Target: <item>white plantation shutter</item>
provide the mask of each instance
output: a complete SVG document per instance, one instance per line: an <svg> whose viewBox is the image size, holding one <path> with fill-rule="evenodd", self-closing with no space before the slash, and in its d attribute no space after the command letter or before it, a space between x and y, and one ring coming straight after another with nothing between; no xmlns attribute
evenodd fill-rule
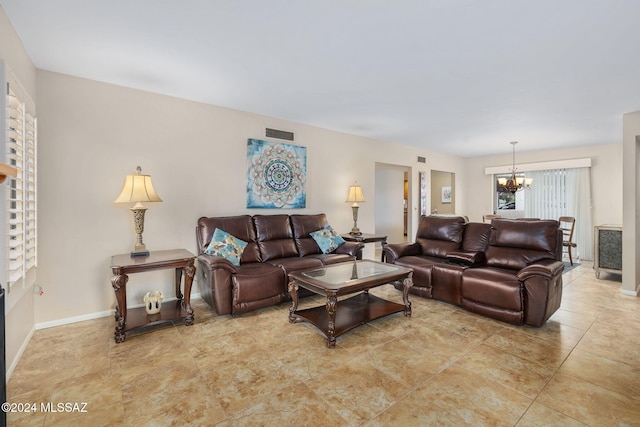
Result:
<svg viewBox="0 0 640 427"><path fill-rule="evenodd" d="M28 270L37 265L37 230L36 226L37 222L36 195L36 153L37 131L37 119L27 111L25 113L25 141L23 157L23 184L24 188L23 193L23 217L25 252L25 268Z"/></svg>
<svg viewBox="0 0 640 427"><path fill-rule="evenodd" d="M17 177L8 177L4 184L6 195L5 201L6 219L6 264L5 285L10 295L16 287L23 289L32 286L35 279L35 268L37 264L37 170L36 166L37 128L37 121L33 112L35 106L18 83L7 72L6 93L6 132L4 162L17 170Z"/></svg>

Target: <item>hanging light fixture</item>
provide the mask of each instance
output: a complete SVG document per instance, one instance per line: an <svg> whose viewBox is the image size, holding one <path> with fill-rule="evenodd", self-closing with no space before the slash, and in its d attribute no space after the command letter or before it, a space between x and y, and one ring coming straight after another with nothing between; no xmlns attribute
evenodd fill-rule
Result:
<svg viewBox="0 0 640 427"><path fill-rule="evenodd" d="M520 190L524 188L530 188L532 184L533 178L525 178L521 176L520 177L516 176L515 157L515 146L518 142L513 140L511 143L513 147L513 161L512 172L511 177L507 178L505 177L501 177L497 179L497 183L499 191L504 192L509 192L513 194Z"/></svg>

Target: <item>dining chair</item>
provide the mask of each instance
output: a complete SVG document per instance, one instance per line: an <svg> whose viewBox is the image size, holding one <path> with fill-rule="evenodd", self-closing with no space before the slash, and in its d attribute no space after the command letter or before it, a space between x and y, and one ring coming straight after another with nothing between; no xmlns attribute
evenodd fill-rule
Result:
<svg viewBox="0 0 640 427"><path fill-rule="evenodd" d="M572 249L577 248L577 244L573 240L576 218L567 216L563 216L559 218L560 225L560 229L563 235L563 248L566 248L570 260L570 264L573 265L572 254Z"/></svg>
<svg viewBox="0 0 640 427"><path fill-rule="evenodd" d="M503 217L501 215L493 214L485 214L487 215L483 215L483 222L488 222L490 223L492 219L499 219Z"/></svg>

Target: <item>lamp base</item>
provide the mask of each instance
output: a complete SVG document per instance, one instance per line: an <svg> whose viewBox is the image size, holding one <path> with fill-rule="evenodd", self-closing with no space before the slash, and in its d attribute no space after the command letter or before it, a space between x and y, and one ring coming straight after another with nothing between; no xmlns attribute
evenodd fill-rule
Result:
<svg viewBox="0 0 640 427"><path fill-rule="evenodd" d="M136 244L130 254L132 258L133 257L145 256L149 256L150 252L147 250L146 246L143 242L142 244Z"/></svg>
<svg viewBox="0 0 640 427"><path fill-rule="evenodd" d="M358 236L362 235L362 232L360 232L359 228L353 228L349 234L353 236Z"/></svg>
<svg viewBox="0 0 640 427"><path fill-rule="evenodd" d="M150 255L150 252L147 250L143 250L145 251L132 251L130 254L131 257L148 256Z"/></svg>

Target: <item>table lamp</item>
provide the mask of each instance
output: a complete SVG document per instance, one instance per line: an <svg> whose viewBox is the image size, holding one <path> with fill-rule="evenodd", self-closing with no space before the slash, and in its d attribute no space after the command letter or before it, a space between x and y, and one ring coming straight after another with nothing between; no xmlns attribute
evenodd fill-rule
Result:
<svg viewBox="0 0 640 427"><path fill-rule="evenodd" d="M348 195L346 202L349 203L353 203L352 206L354 225L350 233L351 235L358 236L362 234L357 226L358 211L359 207L358 203L365 202L361 187L355 182L351 187L350 185Z"/></svg>
<svg viewBox="0 0 640 427"><path fill-rule="evenodd" d="M142 175L140 165L136 169L136 174L127 175L122 191L114 203L136 203L130 209L133 215L134 226L137 237L131 256L148 256L149 252L142 240L142 235L144 228L144 216L147 209L141 203L154 202L162 202L162 200L156 193L153 187L150 175Z"/></svg>

